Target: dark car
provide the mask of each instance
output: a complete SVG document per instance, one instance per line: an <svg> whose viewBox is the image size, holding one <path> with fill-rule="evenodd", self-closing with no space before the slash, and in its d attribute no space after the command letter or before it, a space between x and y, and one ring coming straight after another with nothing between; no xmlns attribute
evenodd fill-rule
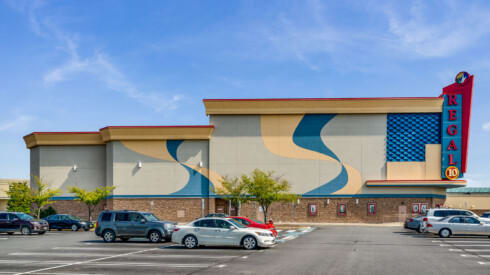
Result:
<svg viewBox="0 0 490 275"><path fill-rule="evenodd" d="M116 238L120 238L123 241L127 241L131 238L147 238L150 242L157 243L164 239L170 241L175 226L175 222L161 221L151 213L127 210L114 210L112 211L104 211L99 214L97 221L95 232L97 236L102 237L105 242L114 242Z"/></svg>
<svg viewBox="0 0 490 275"><path fill-rule="evenodd" d="M29 235L32 233L37 233L41 235L49 230L49 226L47 222L39 219L35 219L31 216L27 214L20 212L0 212L0 232L11 234L15 232L19 232L24 235Z"/></svg>
<svg viewBox="0 0 490 275"><path fill-rule="evenodd" d="M484 213L479 217L486 218L490 218L490 212L486 212Z"/></svg>
<svg viewBox="0 0 490 275"><path fill-rule="evenodd" d="M80 229L84 229L85 231L89 231L91 227L91 223L89 222L81 221L81 219L77 217L71 215L65 214L55 214L57 215L52 215L45 218L45 219L48 223L50 229L56 229L60 230L65 229L70 229L73 231L77 231Z"/></svg>
<svg viewBox="0 0 490 275"><path fill-rule="evenodd" d="M423 216L419 216L415 217L410 217L405 220L404 226L406 229L410 229L415 230L420 233L422 233L422 219L425 217Z"/></svg>

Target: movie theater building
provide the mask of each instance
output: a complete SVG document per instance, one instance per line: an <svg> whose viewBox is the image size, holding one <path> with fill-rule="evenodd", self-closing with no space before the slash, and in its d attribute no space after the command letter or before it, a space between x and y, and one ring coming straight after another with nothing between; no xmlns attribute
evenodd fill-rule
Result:
<svg viewBox="0 0 490 275"><path fill-rule="evenodd" d="M275 99L203 99L206 113L209 117L209 125L191 126L108 126L94 132L34 132L24 137L30 156L31 175L39 176L53 187L62 189L66 193L55 198L57 211L86 216L86 208L66 191L69 186L76 186L89 189L101 186L115 186L113 193L99 208L144 210L153 212L161 218L177 221L188 221L207 213L233 211L226 202L212 191L221 185L221 176L232 177L250 173L256 168L273 172L290 183L292 192L302 196L295 203L276 203L271 210L271 218L277 222L389 222L402 220L408 215L414 215L426 208L444 205L448 188L466 186L465 180L460 179L466 171L473 77L463 72L456 77L456 82L444 88L440 96L395 98L329 98ZM242 204L240 215L260 218L262 211L255 203Z"/></svg>

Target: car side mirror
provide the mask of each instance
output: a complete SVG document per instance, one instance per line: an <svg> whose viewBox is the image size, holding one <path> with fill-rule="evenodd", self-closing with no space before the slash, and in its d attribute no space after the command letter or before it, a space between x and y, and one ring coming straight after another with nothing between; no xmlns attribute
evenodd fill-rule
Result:
<svg viewBox="0 0 490 275"><path fill-rule="evenodd" d="M237 227L232 225L228 227L230 228L228 229L232 230L236 230L237 228Z"/></svg>
<svg viewBox="0 0 490 275"><path fill-rule="evenodd" d="M146 219L142 218L140 221L140 223L146 223Z"/></svg>

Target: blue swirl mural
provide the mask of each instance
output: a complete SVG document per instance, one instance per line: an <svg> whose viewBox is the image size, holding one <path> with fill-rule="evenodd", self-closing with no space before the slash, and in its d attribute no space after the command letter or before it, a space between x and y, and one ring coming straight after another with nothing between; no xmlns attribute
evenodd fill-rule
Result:
<svg viewBox="0 0 490 275"><path fill-rule="evenodd" d="M305 195L324 195L333 193L343 188L348 183L348 174L344 166L336 154L326 146L321 137L321 131L329 121L330 121L337 115L331 114L305 114L295 130L293 137L293 142L299 147L326 155L338 161L342 166L340 173L332 180L327 183L304 194Z"/></svg>
<svg viewBox="0 0 490 275"><path fill-rule="evenodd" d="M183 164L178 160L177 153L178 148L184 140L167 140L167 149L169 153L182 167L186 169L189 175L189 179L186 185L181 189L169 195L190 196L202 196L207 197L209 194L209 189L210 183L209 179L197 171Z"/></svg>

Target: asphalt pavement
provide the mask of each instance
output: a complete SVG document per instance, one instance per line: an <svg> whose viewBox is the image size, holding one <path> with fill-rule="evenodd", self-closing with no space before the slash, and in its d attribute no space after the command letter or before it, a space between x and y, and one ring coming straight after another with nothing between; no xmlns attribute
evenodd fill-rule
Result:
<svg viewBox="0 0 490 275"><path fill-rule="evenodd" d="M342 226L325 226L314 229L310 228L285 229L280 232L280 241L276 247L249 251L238 248L214 247L188 250L179 245L170 243L152 244L143 239L134 239L128 242L105 243L92 232L49 232L42 236L34 235L28 236L0 234L0 274L136 274L140 273L151 274L398 274L490 274L490 239L486 237L455 237L448 239L441 239L433 235L421 234L396 227Z"/></svg>

